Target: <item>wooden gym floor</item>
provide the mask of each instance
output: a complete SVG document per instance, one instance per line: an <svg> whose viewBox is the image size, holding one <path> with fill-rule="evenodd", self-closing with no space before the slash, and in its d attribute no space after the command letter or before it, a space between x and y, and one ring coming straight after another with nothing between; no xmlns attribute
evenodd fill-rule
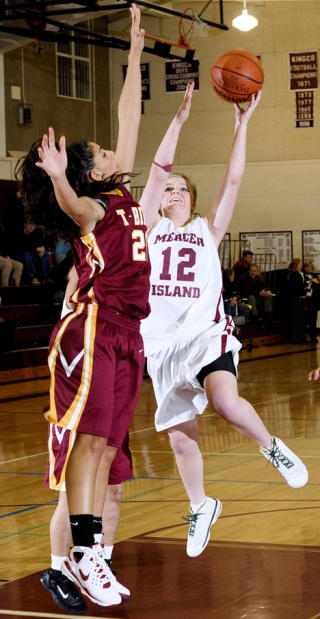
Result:
<svg viewBox="0 0 320 619"><path fill-rule="evenodd" d="M211 541L202 555L194 560L186 556L185 545L188 525L181 518L188 513L188 502L178 474L166 434L157 434L153 428L154 399L150 378L143 381L138 407L131 428L131 446L133 453L135 478L125 483L120 526L113 555L114 565L120 581L131 589L131 599L112 610L89 603L87 617L138 619L313 619L320 618L320 556L319 493L320 383L306 382L306 372L320 364L320 345L311 347L287 345L254 348L252 352L242 351L239 369L239 390L255 407L272 434L280 437L303 458L309 470L309 484L297 491L286 485L277 471L261 456L255 443L243 437L209 409L199 420L200 442L204 458L206 492L222 500L223 512L211 531ZM46 425L41 413L48 400L48 372L44 367L0 374L0 580L0 617L19 619L25 617L52 618L66 616L39 583L39 574L50 565L49 524L56 502L56 494L42 486L46 461Z"/></svg>

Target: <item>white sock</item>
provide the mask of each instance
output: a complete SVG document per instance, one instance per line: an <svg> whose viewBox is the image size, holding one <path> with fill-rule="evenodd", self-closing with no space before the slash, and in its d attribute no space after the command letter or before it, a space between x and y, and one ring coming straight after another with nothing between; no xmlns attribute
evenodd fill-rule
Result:
<svg viewBox="0 0 320 619"><path fill-rule="evenodd" d="M94 533L94 542L98 544L101 544L103 536L103 533Z"/></svg>
<svg viewBox="0 0 320 619"><path fill-rule="evenodd" d="M203 501L201 503L197 504L191 504L190 502L191 509L193 513L197 513L204 505L207 499L207 497L205 497Z"/></svg>
<svg viewBox="0 0 320 619"><path fill-rule="evenodd" d="M271 442L269 446L265 447L263 447L263 449L267 449L268 451L272 451L274 439L274 437L272 437L271 440Z"/></svg>
<svg viewBox="0 0 320 619"><path fill-rule="evenodd" d="M104 553L104 558L108 560L111 560L112 553L113 549L113 545L111 546L103 545Z"/></svg>
<svg viewBox="0 0 320 619"><path fill-rule="evenodd" d="M61 566L63 562L67 557L68 556L58 556L51 554L51 567L52 569L61 571Z"/></svg>

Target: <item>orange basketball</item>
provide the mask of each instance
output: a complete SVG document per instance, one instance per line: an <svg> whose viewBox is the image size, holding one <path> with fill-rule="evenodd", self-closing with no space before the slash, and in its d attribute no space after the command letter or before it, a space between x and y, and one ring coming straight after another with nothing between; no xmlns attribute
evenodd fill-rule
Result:
<svg viewBox="0 0 320 619"><path fill-rule="evenodd" d="M231 50L222 54L214 63L211 70L211 83L214 90L220 97L226 101L233 103L237 102L239 103L249 101L252 95L262 88L264 77L264 71L259 58L250 52L245 50Z"/></svg>

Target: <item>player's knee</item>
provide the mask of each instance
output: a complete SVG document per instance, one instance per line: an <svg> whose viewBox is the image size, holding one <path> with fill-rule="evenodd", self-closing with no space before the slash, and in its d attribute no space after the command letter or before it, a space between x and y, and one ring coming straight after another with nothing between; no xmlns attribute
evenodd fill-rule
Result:
<svg viewBox="0 0 320 619"><path fill-rule="evenodd" d="M237 413L240 409L240 397L228 397L227 398L225 394L220 397L214 397L212 402L212 406L217 413L221 416L227 420L233 418Z"/></svg>
<svg viewBox="0 0 320 619"><path fill-rule="evenodd" d="M81 450L83 454L88 453L92 454L93 456L100 455L104 452L106 445L106 441L104 438L96 436L86 434L82 434L78 433L76 437L75 446L76 447Z"/></svg>
<svg viewBox="0 0 320 619"><path fill-rule="evenodd" d="M118 504L116 505L120 505L122 500L123 494L123 485L121 484L117 484L113 485L109 485L108 488L107 498L112 502Z"/></svg>
<svg viewBox="0 0 320 619"><path fill-rule="evenodd" d="M190 437L181 432L170 432L169 437L171 446L176 455L184 455L188 453L191 445L192 441Z"/></svg>

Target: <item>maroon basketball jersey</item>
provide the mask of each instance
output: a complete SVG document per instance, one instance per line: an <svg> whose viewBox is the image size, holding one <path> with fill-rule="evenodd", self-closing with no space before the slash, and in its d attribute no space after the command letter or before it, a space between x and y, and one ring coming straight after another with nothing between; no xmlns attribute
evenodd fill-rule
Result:
<svg viewBox="0 0 320 619"><path fill-rule="evenodd" d="M90 233L74 240L73 249L75 264L79 278L79 287L72 299L78 303L95 304L102 308L120 313L126 316L142 319L149 315L150 309L148 301L149 289L150 264L147 250L146 235L146 227L141 207L135 202L127 189L123 186L114 193L108 194L108 203L105 214L102 220L98 222L94 230ZM100 194L102 199L107 194Z"/></svg>

